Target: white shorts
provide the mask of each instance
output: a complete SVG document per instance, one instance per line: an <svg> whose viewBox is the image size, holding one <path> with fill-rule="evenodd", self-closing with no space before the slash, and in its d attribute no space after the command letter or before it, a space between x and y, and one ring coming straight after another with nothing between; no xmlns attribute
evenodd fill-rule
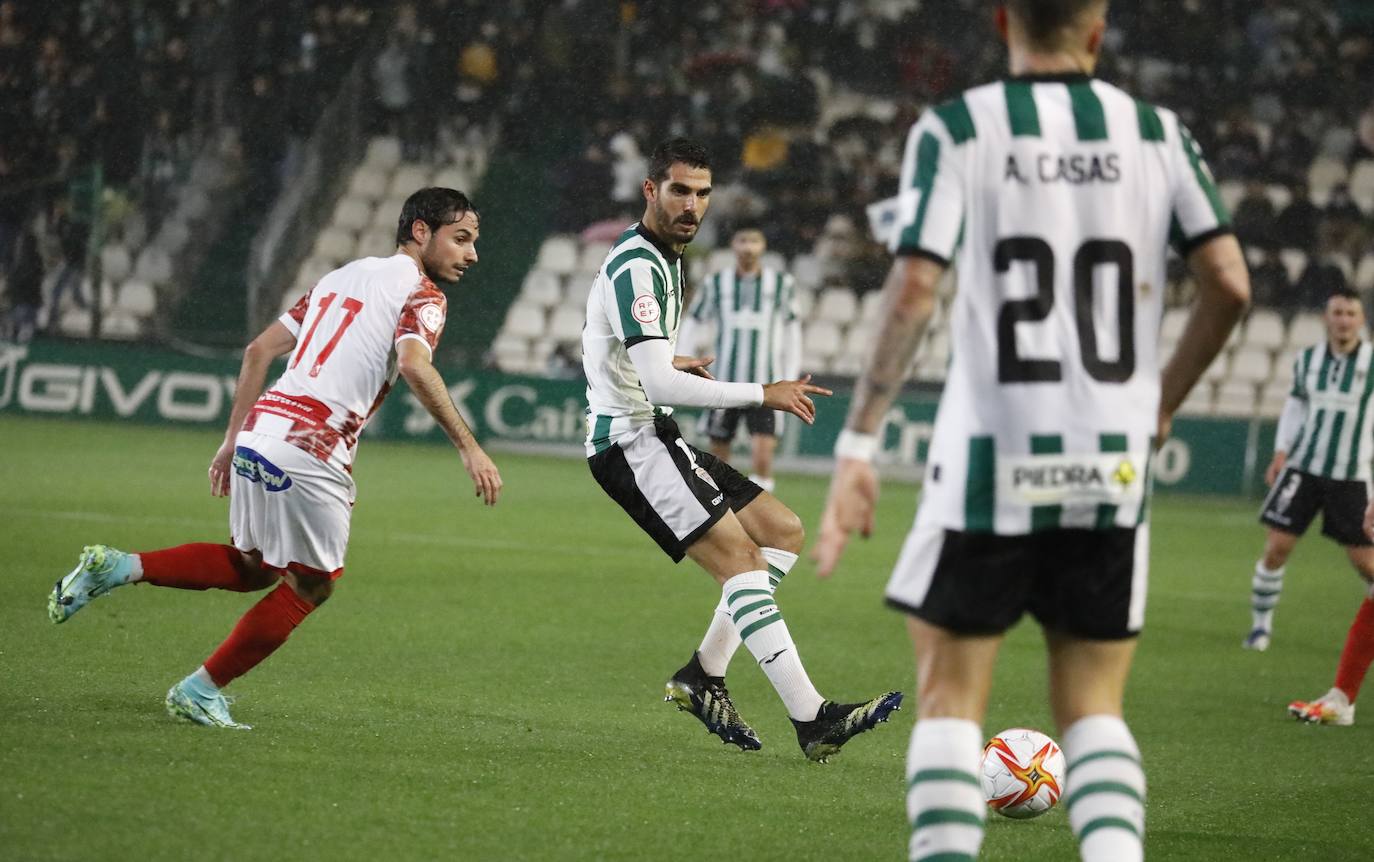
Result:
<svg viewBox="0 0 1374 862"><path fill-rule="evenodd" d="M232 467L230 497L230 523L232 542L241 551L260 551L265 564L278 568L302 567L336 576L344 566L355 487L350 474L280 439L251 432L238 433Z"/></svg>

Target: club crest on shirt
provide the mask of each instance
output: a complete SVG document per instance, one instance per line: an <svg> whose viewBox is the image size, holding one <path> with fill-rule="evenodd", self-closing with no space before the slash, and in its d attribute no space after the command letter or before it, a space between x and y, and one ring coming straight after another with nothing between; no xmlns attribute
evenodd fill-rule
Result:
<svg viewBox="0 0 1374 862"><path fill-rule="evenodd" d="M648 295L640 295L633 300L631 307L631 313L635 320L644 324L654 323L660 318L660 309L659 304L655 297Z"/></svg>
<svg viewBox="0 0 1374 862"><path fill-rule="evenodd" d="M426 329L432 332L437 332L442 326L444 319L444 314L442 309L436 304L431 303L421 308L418 315L419 319Z"/></svg>

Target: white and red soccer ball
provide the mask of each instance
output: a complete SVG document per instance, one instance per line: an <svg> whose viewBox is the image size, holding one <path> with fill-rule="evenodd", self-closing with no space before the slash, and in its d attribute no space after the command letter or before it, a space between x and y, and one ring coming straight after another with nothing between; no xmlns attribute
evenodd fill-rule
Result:
<svg viewBox="0 0 1374 862"><path fill-rule="evenodd" d="M1062 795L1065 781L1066 763L1061 749L1049 736L1031 729L1013 728L1001 732L988 741L984 748L980 776L984 796L990 808L1005 816L1016 819L1029 819L1045 813L1055 806Z"/></svg>

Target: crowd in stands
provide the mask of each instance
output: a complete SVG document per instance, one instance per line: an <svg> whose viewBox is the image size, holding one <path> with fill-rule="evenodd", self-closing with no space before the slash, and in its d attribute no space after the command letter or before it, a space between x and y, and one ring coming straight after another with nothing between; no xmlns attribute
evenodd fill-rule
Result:
<svg viewBox="0 0 1374 862"><path fill-rule="evenodd" d="M885 260L868 239L865 206L896 192L904 136L921 109L966 87L1005 75L1006 59L991 22L990 5L976 0L883 0L844 4L803 0L702 0L691 4L643 3L625 5L624 30L607 21L582 38L599 44L583 73L584 140L580 156L552 172L564 189L556 229L577 230L601 218L634 215L644 151L667 134L688 133L707 140L717 160L714 226L708 219L703 242L738 218L765 220L771 247L787 254L813 252L825 261L829 280L863 290L878 286ZM1363 256L1374 251L1374 166L1359 167L1374 151L1374 14L1355 1L1144 0L1112 5L1108 41L1099 75L1138 96L1178 111L1208 155L1214 172L1230 193L1237 228L1256 270L1256 302L1289 312L1318 305L1334 285L1348 283ZM1357 201L1346 182L1363 182ZM1280 261L1285 249L1302 253Z"/></svg>

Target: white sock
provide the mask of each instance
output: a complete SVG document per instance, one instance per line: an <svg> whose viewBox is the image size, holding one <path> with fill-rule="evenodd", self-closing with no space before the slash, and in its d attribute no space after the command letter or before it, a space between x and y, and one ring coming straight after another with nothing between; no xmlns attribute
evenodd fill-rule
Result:
<svg viewBox="0 0 1374 862"><path fill-rule="evenodd" d="M723 594L697 652L700 662L708 676L723 677L726 673L730 660L742 642ZM769 566L770 592L775 591L782 578L787 574L798 559L798 555L774 548L761 548L762 553Z"/></svg>
<svg viewBox="0 0 1374 862"><path fill-rule="evenodd" d="M749 477L750 481L757 485L767 492L772 493L775 488L775 480L771 477L766 477L752 473Z"/></svg>
<svg viewBox="0 0 1374 862"><path fill-rule="evenodd" d="M125 583L134 583L142 580L143 576L143 567L140 554L130 554L128 558L131 566L130 573Z"/></svg>
<svg viewBox="0 0 1374 862"><path fill-rule="evenodd" d="M203 665L185 679L201 696L212 697L219 693L220 689L215 683Z"/></svg>
<svg viewBox="0 0 1374 862"><path fill-rule="evenodd" d="M1274 611L1279 601L1285 569L1284 565L1272 570L1267 569L1261 559L1256 564L1252 582L1251 602L1252 610L1252 628L1271 631Z"/></svg>
<svg viewBox="0 0 1374 862"><path fill-rule="evenodd" d="M773 599L768 572L754 571L737 575L725 582L722 589L723 596L744 644L755 658L784 703L791 717L799 721L810 721L815 718L824 700L810 681L786 625Z"/></svg>
<svg viewBox="0 0 1374 862"><path fill-rule="evenodd" d="M1143 859L1145 777L1140 762L1139 750L1125 722L1117 716L1094 715L1082 718L1064 731L1063 746L1067 761L1066 801L1070 824L1079 841L1081 858L1086 862L1132 862Z"/></svg>
<svg viewBox="0 0 1374 862"><path fill-rule="evenodd" d="M906 810L911 832L908 859L976 859L982 842L987 808L978 775L983 742L979 726L974 721L952 718L918 719L912 734L906 768Z"/></svg>

